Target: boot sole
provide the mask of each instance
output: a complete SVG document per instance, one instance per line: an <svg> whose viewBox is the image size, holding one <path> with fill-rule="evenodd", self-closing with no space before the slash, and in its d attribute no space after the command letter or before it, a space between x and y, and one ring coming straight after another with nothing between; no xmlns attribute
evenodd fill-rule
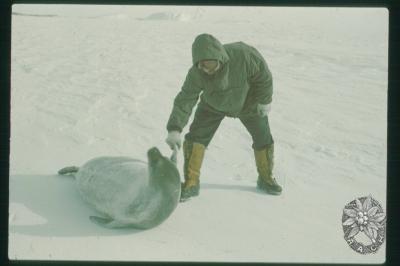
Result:
<svg viewBox="0 0 400 266"><path fill-rule="evenodd" d="M185 202L190 200L191 198L199 196L197 195L193 195L185 198L180 198L179 202L180 201L181 202Z"/></svg>
<svg viewBox="0 0 400 266"><path fill-rule="evenodd" d="M200 192L199 194L199 191L198 191L193 194L189 195L186 197L182 197L182 194L179 201L182 202L184 202L190 200L191 198L199 196Z"/></svg>
<svg viewBox="0 0 400 266"><path fill-rule="evenodd" d="M281 195L282 191L278 192L279 191L271 191L264 188L258 187L257 185L257 188L258 190L270 195L274 195L278 196Z"/></svg>

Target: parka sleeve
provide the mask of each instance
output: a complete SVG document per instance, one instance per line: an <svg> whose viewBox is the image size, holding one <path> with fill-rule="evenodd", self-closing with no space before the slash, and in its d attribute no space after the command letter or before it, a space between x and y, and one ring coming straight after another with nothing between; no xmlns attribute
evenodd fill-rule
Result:
<svg viewBox="0 0 400 266"><path fill-rule="evenodd" d="M175 130L181 132L186 125L191 114L194 106L197 102L200 94L202 90L193 80L194 80L192 71L190 70L187 75L184 83L180 91L175 98L172 110L167 124L167 128L168 132Z"/></svg>
<svg viewBox="0 0 400 266"><path fill-rule="evenodd" d="M253 52L250 57L250 86L253 91L256 101L260 104L268 104L272 101L273 87L273 82L272 75L269 69L267 64L261 54L257 50L253 48Z"/></svg>

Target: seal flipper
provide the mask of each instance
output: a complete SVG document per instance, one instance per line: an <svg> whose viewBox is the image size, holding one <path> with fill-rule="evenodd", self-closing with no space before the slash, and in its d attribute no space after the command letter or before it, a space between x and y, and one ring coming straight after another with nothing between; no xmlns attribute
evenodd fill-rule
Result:
<svg viewBox="0 0 400 266"><path fill-rule="evenodd" d="M101 226L108 228L117 228L124 227L124 224L122 224L119 222L111 218L108 218L96 216L90 216L89 219L93 222Z"/></svg>
<svg viewBox="0 0 400 266"><path fill-rule="evenodd" d="M79 171L79 167L73 166L68 166L70 167L66 167L59 170L58 173L60 175L72 175L78 172Z"/></svg>

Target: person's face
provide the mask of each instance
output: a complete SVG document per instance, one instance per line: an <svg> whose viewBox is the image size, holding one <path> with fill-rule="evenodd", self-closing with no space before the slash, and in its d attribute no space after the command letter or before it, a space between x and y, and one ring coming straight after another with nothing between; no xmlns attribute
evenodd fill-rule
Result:
<svg viewBox="0 0 400 266"><path fill-rule="evenodd" d="M201 60L198 65L200 69L204 71L206 73L210 75L215 73L219 68L219 62L216 60Z"/></svg>

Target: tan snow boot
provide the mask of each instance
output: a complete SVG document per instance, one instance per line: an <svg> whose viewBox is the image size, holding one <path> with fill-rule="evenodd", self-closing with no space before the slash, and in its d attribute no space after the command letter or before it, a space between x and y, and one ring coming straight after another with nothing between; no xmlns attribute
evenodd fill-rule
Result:
<svg viewBox="0 0 400 266"><path fill-rule="evenodd" d="M272 176L273 165L274 145L272 144L261 150L254 150L255 159L258 173L259 174L257 184L258 188L264 191L269 194L276 195L281 195L282 188L276 181Z"/></svg>
<svg viewBox="0 0 400 266"><path fill-rule="evenodd" d="M184 174L185 182L181 186L181 197L180 201L184 201L192 197L199 195L200 185L200 179L199 181L200 174L200 170L204 156L205 151L205 147L203 144L187 141L185 140L183 144L184 160Z"/></svg>

